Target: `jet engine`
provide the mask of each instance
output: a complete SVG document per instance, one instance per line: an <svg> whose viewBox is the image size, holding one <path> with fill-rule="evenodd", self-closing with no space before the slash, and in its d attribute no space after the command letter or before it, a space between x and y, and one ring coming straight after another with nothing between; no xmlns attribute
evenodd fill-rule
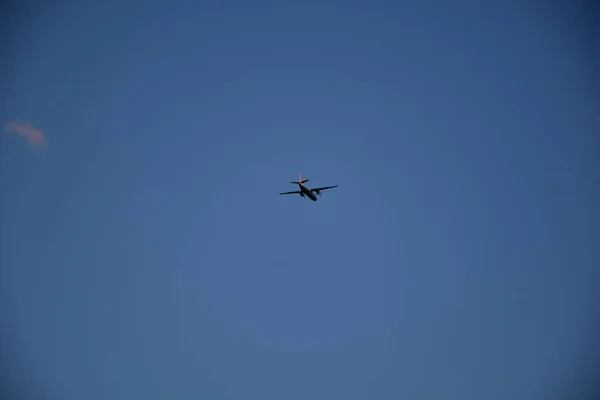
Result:
<svg viewBox="0 0 600 400"><path fill-rule="evenodd" d="M321 196L321 194L319 190L315 190L315 193L320 196Z"/></svg>
<svg viewBox="0 0 600 400"><path fill-rule="evenodd" d="M304 198L305 197L304 192L303 194L301 191L300 196Z"/></svg>

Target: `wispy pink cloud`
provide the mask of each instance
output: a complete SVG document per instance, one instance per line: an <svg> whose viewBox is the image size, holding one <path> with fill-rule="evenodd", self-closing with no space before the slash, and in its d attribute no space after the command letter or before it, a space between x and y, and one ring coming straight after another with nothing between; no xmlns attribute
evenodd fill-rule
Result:
<svg viewBox="0 0 600 400"><path fill-rule="evenodd" d="M30 122L21 120L18 120L6 123L4 129L6 133L16 133L23 136L28 140L29 144L35 147L40 148L46 148L48 144L45 133L40 129L33 126Z"/></svg>

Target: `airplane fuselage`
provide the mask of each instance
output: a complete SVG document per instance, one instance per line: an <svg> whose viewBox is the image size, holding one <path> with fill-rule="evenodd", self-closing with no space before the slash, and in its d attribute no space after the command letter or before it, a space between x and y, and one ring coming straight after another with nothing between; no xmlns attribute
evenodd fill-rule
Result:
<svg viewBox="0 0 600 400"><path fill-rule="evenodd" d="M299 183L301 194L305 195L306 196L310 199L314 201L317 201L317 198L313 192L301 183Z"/></svg>

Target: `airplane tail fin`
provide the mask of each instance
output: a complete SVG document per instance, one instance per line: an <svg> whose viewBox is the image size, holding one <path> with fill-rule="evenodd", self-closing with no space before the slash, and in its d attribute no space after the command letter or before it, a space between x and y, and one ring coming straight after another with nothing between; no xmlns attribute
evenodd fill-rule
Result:
<svg viewBox="0 0 600 400"><path fill-rule="evenodd" d="M297 184L301 184L302 182L302 184L309 181L308 179L302 180L302 176L303 175L299 174L299 180L296 182L292 181L289 183Z"/></svg>

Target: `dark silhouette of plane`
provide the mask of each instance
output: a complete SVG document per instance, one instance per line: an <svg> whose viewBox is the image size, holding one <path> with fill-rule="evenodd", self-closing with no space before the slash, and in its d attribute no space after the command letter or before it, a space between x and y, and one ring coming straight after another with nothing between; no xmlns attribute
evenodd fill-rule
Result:
<svg viewBox="0 0 600 400"><path fill-rule="evenodd" d="M279 193L281 195L294 194L298 194L302 197L306 197L305 196L314 201L317 201L317 196L316 198L315 193L321 197L321 191L337 187L337 185L324 187L314 188L310 189L305 186L304 183L310 181L307 179L303 181L300 173L298 182L289 182L294 184L298 184L300 190L296 191L287 192Z"/></svg>

